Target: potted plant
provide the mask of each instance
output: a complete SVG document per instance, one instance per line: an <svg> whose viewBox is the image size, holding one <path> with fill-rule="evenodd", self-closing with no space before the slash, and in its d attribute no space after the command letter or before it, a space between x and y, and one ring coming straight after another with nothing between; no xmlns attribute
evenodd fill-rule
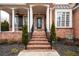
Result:
<svg viewBox="0 0 79 59"><path fill-rule="evenodd" d="M66 36L66 44L68 45L72 45L73 43L73 34L72 33L68 33Z"/></svg>
<svg viewBox="0 0 79 59"><path fill-rule="evenodd" d="M51 27L50 38L51 45L55 43L56 41L56 34L54 22Z"/></svg>
<svg viewBox="0 0 79 59"><path fill-rule="evenodd" d="M28 41L28 32L26 22L23 26L22 31L22 42L24 45L26 50L27 47Z"/></svg>

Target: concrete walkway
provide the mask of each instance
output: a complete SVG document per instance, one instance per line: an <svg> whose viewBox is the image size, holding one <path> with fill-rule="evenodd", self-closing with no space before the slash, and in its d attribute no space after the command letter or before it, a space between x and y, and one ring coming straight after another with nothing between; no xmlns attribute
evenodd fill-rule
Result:
<svg viewBox="0 0 79 59"><path fill-rule="evenodd" d="M25 50L21 51L18 55L19 56L60 56L56 50Z"/></svg>

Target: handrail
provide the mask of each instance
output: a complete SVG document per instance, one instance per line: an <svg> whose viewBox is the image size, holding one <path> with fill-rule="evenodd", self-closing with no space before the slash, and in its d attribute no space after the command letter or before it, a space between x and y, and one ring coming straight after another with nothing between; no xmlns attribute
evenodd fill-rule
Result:
<svg viewBox="0 0 79 59"><path fill-rule="evenodd" d="M45 25L45 29L46 37L47 39L47 29Z"/></svg>
<svg viewBox="0 0 79 59"><path fill-rule="evenodd" d="M47 38L49 43L50 43L51 47L52 50L52 44L50 40L50 33L47 32L47 29L45 25L45 29L46 37Z"/></svg>
<svg viewBox="0 0 79 59"><path fill-rule="evenodd" d="M32 25L31 32L31 37L32 39L32 35L34 30L34 25Z"/></svg>

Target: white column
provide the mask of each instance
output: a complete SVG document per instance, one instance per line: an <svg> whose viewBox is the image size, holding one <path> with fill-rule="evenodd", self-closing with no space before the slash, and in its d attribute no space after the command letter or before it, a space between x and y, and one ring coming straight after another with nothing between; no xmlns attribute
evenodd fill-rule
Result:
<svg viewBox="0 0 79 59"><path fill-rule="evenodd" d="M47 32L51 31L49 29L49 5L47 5L46 17L46 24Z"/></svg>
<svg viewBox="0 0 79 59"><path fill-rule="evenodd" d="M50 28L51 30L52 22L52 9L50 9Z"/></svg>
<svg viewBox="0 0 79 59"><path fill-rule="evenodd" d="M32 28L33 22L33 15L32 6L30 4L30 33Z"/></svg>
<svg viewBox="0 0 79 59"><path fill-rule="evenodd" d="M30 30L30 26L29 21L30 23L29 19L30 21L29 16L29 9L27 9L28 14L27 18L28 16L28 22L27 20L28 26L28 32L30 31L29 28Z"/></svg>
<svg viewBox="0 0 79 59"><path fill-rule="evenodd" d="M72 29L72 20L73 22L72 17L72 8L70 11L70 24L69 24Z"/></svg>
<svg viewBox="0 0 79 59"><path fill-rule="evenodd" d="M14 12L14 8L12 8L12 32L16 31L15 30L15 17L14 19L15 15Z"/></svg>
<svg viewBox="0 0 79 59"><path fill-rule="evenodd" d="M1 9L0 11L0 33L1 31Z"/></svg>

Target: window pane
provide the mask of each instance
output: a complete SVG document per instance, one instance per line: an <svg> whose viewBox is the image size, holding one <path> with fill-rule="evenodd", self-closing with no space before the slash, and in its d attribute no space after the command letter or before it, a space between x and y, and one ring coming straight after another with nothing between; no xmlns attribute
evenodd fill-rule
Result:
<svg viewBox="0 0 79 59"><path fill-rule="evenodd" d="M57 26L60 26L61 22L61 12L58 12L57 15Z"/></svg>
<svg viewBox="0 0 79 59"><path fill-rule="evenodd" d="M19 29L18 28L18 16L16 16L15 19L15 30Z"/></svg>
<svg viewBox="0 0 79 59"><path fill-rule="evenodd" d="M60 26L60 15L57 20L57 26Z"/></svg>
<svg viewBox="0 0 79 59"><path fill-rule="evenodd" d="M69 14L70 16L69 12L66 12L66 26L69 26Z"/></svg>
<svg viewBox="0 0 79 59"><path fill-rule="evenodd" d="M23 16L16 16L15 19L15 30L17 31L18 30L22 30L23 22Z"/></svg>
<svg viewBox="0 0 79 59"><path fill-rule="evenodd" d="M65 12L63 12L62 15L62 26L65 26Z"/></svg>
<svg viewBox="0 0 79 59"><path fill-rule="evenodd" d="M19 25L19 30L22 30L23 22L23 16L19 16L19 22L18 27Z"/></svg>

